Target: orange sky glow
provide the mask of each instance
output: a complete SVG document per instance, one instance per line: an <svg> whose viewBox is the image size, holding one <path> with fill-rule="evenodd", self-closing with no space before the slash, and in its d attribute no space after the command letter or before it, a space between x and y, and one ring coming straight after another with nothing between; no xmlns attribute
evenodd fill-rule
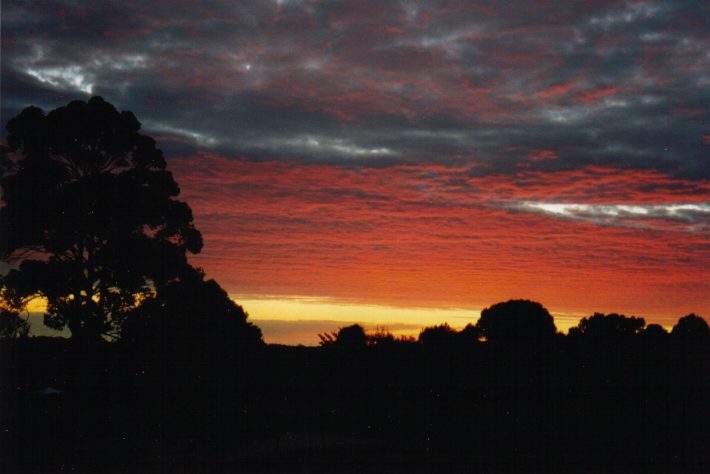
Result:
<svg viewBox="0 0 710 474"><path fill-rule="evenodd" d="M559 329L595 312L632 314L669 327L689 312L710 318L710 63L707 15L699 14L697 2L654 1L518 2L514 7L488 2L249 2L194 6L188 19L161 2L144 2L136 9L119 2L83 2L81 6L23 1L3 15L2 118L12 117L31 104L50 111L72 99L98 95L141 120L142 132L156 139L204 238L204 251L192 258L261 324L267 341L317 343L317 332L348 322L386 323L404 333L421 324L470 321L491 304L519 298L541 302L556 318Z"/></svg>
<svg viewBox="0 0 710 474"><path fill-rule="evenodd" d="M558 328L563 330L596 311L632 314L668 326L687 313L709 314L706 234L688 224L636 218L633 212L607 211L601 218L561 214L557 207L545 213L519 203L537 202L543 194L547 202L622 203L626 206L657 206L679 200L673 193L684 192L683 201L692 203L693 191L708 192L704 185L670 178L657 173L594 167L575 171L540 174L523 170L514 178L466 177L463 169L438 165L397 166L378 169L351 169L326 165L231 160L208 153L198 157L205 166L194 168L189 161L174 160L172 168L183 191L181 196L193 206L197 226L205 236L205 249L192 260L223 285L255 320L324 320L413 325L475 321L481 309L512 297L541 301L556 317Z"/></svg>

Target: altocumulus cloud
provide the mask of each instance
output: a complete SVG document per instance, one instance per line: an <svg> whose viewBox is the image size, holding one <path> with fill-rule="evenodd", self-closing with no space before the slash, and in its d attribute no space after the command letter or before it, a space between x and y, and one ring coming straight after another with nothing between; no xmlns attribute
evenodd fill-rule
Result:
<svg viewBox="0 0 710 474"><path fill-rule="evenodd" d="M654 205L607 205L556 203L522 202L519 207L563 217L584 220L604 224L627 225L633 227L659 228L654 222L667 220L678 221L686 225L680 227L681 230L707 231L710 225L710 204L676 204Z"/></svg>
<svg viewBox="0 0 710 474"><path fill-rule="evenodd" d="M178 0L77 2L5 0L2 17L2 120L33 104L48 109L98 93L122 109L134 111L164 149L208 244L197 261L232 290L372 299L382 302L476 306L515 294L543 299L551 305L573 300L584 288L591 301L579 303L588 309L603 295L618 308L643 309L648 291L665 297L668 304L707 303L707 244L710 215L710 62L709 3L673 0L578 2L511 1L502 6L487 2L383 1L211 1L188 5ZM616 275L639 286L623 297L614 294ZM539 290L543 283L558 290Z"/></svg>
<svg viewBox="0 0 710 474"><path fill-rule="evenodd" d="M483 2L280 2L239 2L215 1L190 7L188 15L168 1L144 2L30 2L9 0L3 4L3 117L8 117L30 103L48 107L57 106L69 96L98 93L143 117L149 131L175 136L224 153L246 153L255 158L285 158L365 164L399 161L475 162L491 172L512 172L520 164L530 165L530 149L552 149L558 158L545 169L600 164L659 170L674 176L707 179L708 128L710 43L705 25L709 7L696 2L660 1L554 5L520 1L497 10Z"/></svg>

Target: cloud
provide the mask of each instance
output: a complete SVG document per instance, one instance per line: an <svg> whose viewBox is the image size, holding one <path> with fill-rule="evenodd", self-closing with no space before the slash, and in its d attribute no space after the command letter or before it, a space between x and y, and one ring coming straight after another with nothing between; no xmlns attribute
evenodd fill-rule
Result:
<svg viewBox="0 0 710 474"><path fill-rule="evenodd" d="M207 239L205 250L196 260L228 288L252 293L305 294L360 300L368 297L386 304L485 305L517 294L574 312L563 304L600 308L600 298L619 311L671 311L674 307L703 312L707 295L710 114L708 6L689 1L505 2L260 1L250 2L215 1L198 5L182 1L30 2L11 0L2 3L2 116L4 121L31 103L49 109L95 93L142 119L146 133L156 136Z"/></svg>
<svg viewBox="0 0 710 474"><path fill-rule="evenodd" d="M226 287L245 294L265 294L327 296L342 301L400 306L445 307L482 307L514 296L541 300L556 312L569 312L612 307L619 311L660 314L677 318L677 308L705 307L701 293L707 289L708 184L674 178L657 172L594 167L578 170L547 172L523 170L513 179L506 175L478 175L466 165L414 164L367 168L297 162L236 160L206 154L173 161L172 168L207 242L203 253L193 259Z"/></svg>
<svg viewBox="0 0 710 474"><path fill-rule="evenodd" d="M680 227L676 225L672 227L678 229L696 231L705 231L710 229L710 203L690 204L685 203L654 205L639 205L617 204L605 205L591 204L553 203L529 202L525 201L519 204L520 209L535 211L566 218L584 220L602 224L647 228L669 228L669 221L677 221L687 224Z"/></svg>
<svg viewBox="0 0 710 474"><path fill-rule="evenodd" d="M710 41L701 21L703 7L685 2L597 2L593 5L553 6L521 2L503 10L476 3L409 2L402 4L371 2L354 6L346 2L216 2L192 8L190 18L183 17L174 2L128 2L82 4L7 2L3 14L3 77L13 75L24 82L3 81L4 117L31 103L47 107L59 106L69 94L97 93L144 119L148 132L175 136L184 144L229 154L335 163L352 159L365 166L407 160L450 162L463 159L484 163L496 172L526 161L533 149L549 149L560 157L542 169L607 163L662 171L687 178L708 178L705 156L710 93L703 83L710 61L706 53ZM695 115L672 114L679 109L696 109ZM412 141L412 129L421 133ZM576 143L583 151L569 148Z"/></svg>

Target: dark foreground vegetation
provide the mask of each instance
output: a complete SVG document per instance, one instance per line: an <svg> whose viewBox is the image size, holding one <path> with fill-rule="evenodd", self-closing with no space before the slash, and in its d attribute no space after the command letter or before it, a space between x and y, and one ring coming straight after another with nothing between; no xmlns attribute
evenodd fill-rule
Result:
<svg viewBox="0 0 710 474"><path fill-rule="evenodd" d="M557 335L543 346L474 341L459 332L435 329L438 337L405 342L383 334L359 340L346 335L320 347L265 346L219 354L170 345L145 347L124 343L83 346L60 338L30 338L2 341L2 472L472 472L707 472L710 467L710 347L707 336L668 334L649 329L627 333Z"/></svg>
<svg viewBox="0 0 710 474"><path fill-rule="evenodd" d="M153 139L139 133L140 122L95 96L87 102L76 101L47 113L31 106L7 123L7 147L0 147L0 256L7 271L0 280L0 472L173 473L240 472L710 472L710 343L707 323L695 314L682 317L671 333L640 318L598 314L582 320L566 337L557 333L551 314L538 303L516 300L487 307L477 324L456 332L446 325L424 329L417 340L397 339L383 331L368 335L357 324L323 336L320 348L265 346L260 331L219 285L188 263L188 254L200 252L203 242L188 205L176 199L180 191ZM24 315L34 298L46 300L45 326L71 331L71 339L30 337Z"/></svg>

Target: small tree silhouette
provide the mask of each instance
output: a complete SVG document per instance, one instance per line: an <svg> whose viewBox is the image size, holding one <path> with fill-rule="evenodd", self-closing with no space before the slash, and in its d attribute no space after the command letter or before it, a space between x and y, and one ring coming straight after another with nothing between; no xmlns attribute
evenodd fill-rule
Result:
<svg viewBox="0 0 710 474"><path fill-rule="evenodd" d="M0 338L7 338L12 339L26 337L28 334L30 329L30 325L27 320L22 318L17 311L2 309L0 309Z"/></svg>
<svg viewBox="0 0 710 474"><path fill-rule="evenodd" d="M592 316L581 320L578 325L570 329L569 335L573 336L581 336L595 340L615 340L640 334L645 325L645 319L637 317L628 317L620 314L612 313L606 315L602 313L596 313Z"/></svg>
<svg viewBox="0 0 710 474"><path fill-rule="evenodd" d="M337 336L335 343L339 346L346 348L363 348L367 343L367 337L363 327L358 324L354 324L340 329Z"/></svg>
<svg viewBox="0 0 710 474"><path fill-rule="evenodd" d="M682 341L705 341L710 339L710 328L705 320L700 316L691 313L680 318L674 327L672 328L671 335L674 339Z"/></svg>
<svg viewBox="0 0 710 474"><path fill-rule="evenodd" d="M379 347L390 346L395 343L395 338L389 331L386 327L378 326L374 329L376 330L367 333L367 346L377 346Z"/></svg>
<svg viewBox="0 0 710 474"><path fill-rule="evenodd" d="M471 345L476 344L479 340L480 336L479 331L474 324L468 323L459 333L459 337L465 345Z"/></svg>
<svg viewBox="0 0 710 474"><path fill-rule="evenodd" d="M28 336L30 329L29 312L26 319L20 316L20 312L27 312L26 306L28 301L19 297L17 292L6 286L4 282L4 278L0 277L0 337L13 339Z"/></svg>
<svg viewBox="0 0 710 474"><path fill-rule="evenodd" d="M552 340L556 333L556 329L553 318L547 310L539 303L527 300L509 300L511 301L496 304L483 310L476 326L480 336L491 342L497 343L526 345L531 344L540 344Z"/></svg>
<svg viewBox="0 0 710 474"><path fill-rule="evenodd" d="M247 321L248 314L229 297L216 281L212 280L205 281L202 272L190 268L179 279L169 283L154 297L143 302L127 319L122 332L122 341L148 347L157 347L167 344L172 348L179 351L196 348L203 353L212 353L253 348L263 344L261 329Z"/></svg>
<svg viewBox="0 0 710 474"><path fill-rule="evenodd" d="M332 346L344 349L357 349L364 348L367 344L367 336L362 326L358 324L353 324L353 325L340 328L337 333L327 333L319 334L320 342L320 346Z"/></svg>
<svg viewBox="0 0 710 474"><path fill-rule="evenodd" d="M441 348L451 346L454 342L458 333L450 327L448 323L444 323L439 325L424 328L420 333L418 339L419 343L426 347Z"/></svg>
<svg viewBox="0 0 710 474"><path fill-rule="evenodd" d="M668 336L668 331L659 324L648 324L643 331L643 335L648 338L652 338L658 340L662 340Z"/></svg>

